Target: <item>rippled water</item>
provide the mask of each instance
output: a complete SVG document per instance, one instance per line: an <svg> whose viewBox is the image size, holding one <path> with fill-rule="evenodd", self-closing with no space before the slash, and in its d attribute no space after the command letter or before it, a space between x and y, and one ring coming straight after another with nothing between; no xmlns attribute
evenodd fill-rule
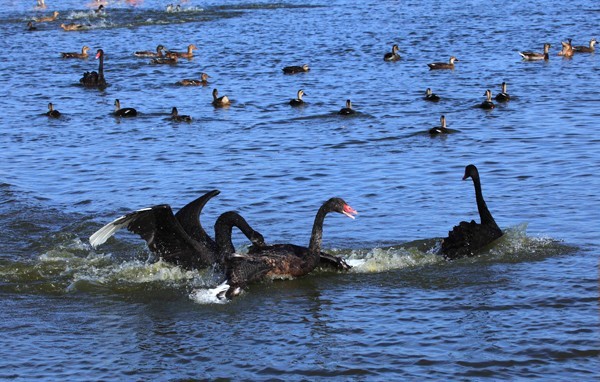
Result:
<svg viewBox="0 0 600 382"><path fill-rule="evenodd" d="M579 46L598 36L599 7L589 2L398 1L363 3L346 1L182 1L182 12L165 12L167 1L108 2L106 16L96 16L85 1L47 1L48 10L34 10L35 2L9 1L0 12L0 37L6 46L0 62L3 113L0 140L0 321L0 379L139 380L217 379L364 380L597 379L600 368L598 284L599 139L594 132L600 116L599 55L581 54L567 60L557 56L561 41L571 38ZM345 275L320 271L306 278L253 285L243 296L227 304L209 303L204 295L220 276L209 271L186 271L152 258L140 239L123 231L94 251L86 239L97 229L125 212L167 202L176 209L210 189L222 190L201 215L206 228L223 212L235 208L270 242L308 243L314 213L325 199L339 195L360 212L355 222L332 215L325 222L324 247L360 265ZM478 219L472 183L460 181L465 164L478 165L486 201L506 235L481 256L448 263L435 254L440 239L460 220ZM64 60L59 52L78 51L85 45L106 51L105 70L109 87L103 92L77 86L83 72L97 69L96 60ZM198 47L194 59L160 67L132 55L135 50L153 50L159 44L181 52L192 42ZM488 87L495 94L504 80L513 99L489 112L476 108ZM545 41L553 44L549 62L522 62L517 50L541 50ZM444 114L455 134L431 138L425 132ZM141 112L137 118L120 120L112 116L114 99ZM57 9L59 21L37 24L38 31L26 32L26 21ZM459 58L455 71L428 71L427 62L447 60L452 54ZM211 75L209 87L179 87L177 80L198 77L201 71ZM233 100L231 108L215 109L211 104L213 87ZM167 118L172 106L193 117L193 123L174 123ZM309 63L311 72L287 77L281 67ZM336 113L349 98L359 114L345 119ZM389 64L381 59L397 43L403 60ZM287 104L303 88L307 106L295 110ZM433 105L421 100L428 86L443 99ZM86 24L86 31L64 33L59 23ZM45 116L48 101L64 114L56 121ZM233 239L243 251L246 244L240 234Z"/></svg>

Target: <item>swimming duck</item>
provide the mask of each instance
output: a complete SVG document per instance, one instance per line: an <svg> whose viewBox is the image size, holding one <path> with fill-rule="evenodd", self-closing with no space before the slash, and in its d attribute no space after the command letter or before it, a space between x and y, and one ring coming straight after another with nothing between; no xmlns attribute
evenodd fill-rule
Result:
<svg viewBox="0 0 600 382"><path fill-rule="evenodd" d="M475 189L476 201L480 219L479 225L473 220L470 222L462 221L449 232L447 237L442 241L441 248L441 253L445 258L450 260L468 256L474 256L478 250L486 246L503 235L502 230L498 227L483 198L479 174L477 168L471 164L465 167L464 179L472 178Z"/></svg>
<svg viewBox="0 0 600 382"><path fill-rule="evenodd" d="M296 107L305 105L305 103L302 98L305 94L303 90L298 90L297 95L297 99L291 99L289 102L290 106Z"/></svg>
<svg viewBox="0 0 600 382"><path fill-rule="evenodd" d="M178 122L191 122L192 120L192 118L188 115L179 115L178 113L178 109L175 107L173 107L171 113L171 119Z"/></svg>
<svg viewBox="0 0 600 382"><path fill-rule="evenodd" d="M350 99L346 100L346 106L339 111L338 114L343 115L348 115L355 114L355 110L352 108L352 104Z"/></svg>
<svg viewBox="0 0 600 382"><path fill-rule="evenodd" d="M150 61L151 64L166 65L173 65L177 64L179 58L175 55L170 53L166 53L165 57L159 57L155 58Z"/></svg>
<svg viewBox="0 0 600 382"><path fill-rule="evenodd" d="M167 51L167 54L170 54L178 57L179 58L189 58L189 59L193 58L193 50L198 48L193 44L189 44L187 48L187 52L181 52L171 51Z"/></svg>
<svg viewBox="0 0 600 382"><path fill-rule="evenodd" d="M85 29L85 26L81 24L69 23L71 24L64 24L64 23L60 25L61 28L66 31L77 31Z"/></svg>
<svg viewBox="0 0 600 382"><path fill-rule="evenodd" d="M116 99L114 103L115 109L115 113L114 111L115 116L122 117L133 117L138 115L137 110L133 108L125 108L121 109L119 99Z"/></svg>
<svg viewBox="0 0 600 382"><path fill-rule="evenodd" d="M574 51L571 44L571 39L570 39L566 42L561 42L562 46L562 48L558 55L561 56L569 58L573 56Z"/></svg>
<svg viewBox="0 0 600 382"><path fill-rule="evenodd" d="M393 51L385 53L384 57L384 61L397 61L401 59L401 57L398 53L399 49L397 45L393 45L392 50Z"/></svg>
<svg viewBox="0 0 600 382"><path fill-rule="evenodd" d="M501 87L501 92L499 93L495 96L495 100L499 102L506 102L510 100L510 96L507 92L507 86L506 82L502 82Z"/></svg>
<svg viewBox="0 0 600 382"><path fill-rule="evenodd" d="M305 64L301 66L289 66L285 67L282 69L284 74L293 74L307 72L310 70L308 64Z"/></svg>
<svg viewBox="0 0 600 382"><path fill-rule="evenodd" d="M436 126L430 129L428 132L431 135L445 134L449 133L449 131L446 126L446 119L444 115L443 114L440 118L440 126Z"/></svg>
<svg viewBox="0 0 600 382"><path fill-rule="evenodd" d="M134 52L134 55L138 57L163 57L163 53L164 47L163 45L158 45L156 49L156 51L138 51Z"/></svg>
<svg viewBox="0 0 600 382"><path fill-rule="evenodd" d="M99 16L101 15L105 15L105 8L103 4L100 4L96 10L94 10L94 13Z"/></svg>
<svg viewBox="0 0 600 382"><path fill-rule="evenodd" d="M46 114L46 116L54 118L58 118L62 115L61 114L58 110L55 110L52 103L49 103L48 106L48 110L49 110Z"/></svg>
<svg viewBox="0 0 600 382"><path fill-rule="evenodd" d="M38 18L34 18L34 21L39 22L51 22L56 20L59 14L59 12L58 11L54 11L52 15L53 16L47 16Z"/></svg>
<svg viewBox="0 0 600 382"><path fill-rule="evenodd" d="M34 22L33 21L29 21L27 24L27 30L30 31L35 31L38 29L36 28L38 27L34 26Z"/></svg>
<svg viewBox="0 0 600 382"><path fill-rule="evenodd" d="M230 101L228 97L226 96L218 97L218 90L215 88L212 93L213 97L213 101L212 102L213 106L218 107L230 106Z"/></svg>
<svg viewBox="0 0 600 382"><path fill-rule="evenodd" d="M90 48L87 46L83 46L81 52L82 53L72 52L61 52L62 58L86 58L88 57L88 53L87 53Z"/></svg>
<svg viewBox="0 0 600 382"><path fill-rule="evenodd" d="M436 102L440 100L440 97L433 93L432 94L432 90L429 88L427 88L426 91L424 99L428 101Z"/></svg>
<svg viewBox="0 0 600 382"><path fill-rule="evenodd" d="M552 45L548 43L545 43L543 53L531 52L530 51L526 52L520 52L518 53L522 56L523 60L531 61L548 60L549 58L549 49Z"/></svg>
<svg viewBox="0 0 600 382"><path fill-rule="evenodd" d="M480 106L483 109L492 109L496 107L492 101L492 95L491 90L488 89L484 94L485 97L486 95L486 100L481 103Z"/></svg>
<svg viewBox="0 0 600 382"><path fill-rule="evenodd" d="M582 53L593 53L595 50L595 46L596 42L597 42L595 38L592 38L589 43L589 46L577 46L573 47L573 51L575 52Z"/></svg>
<svg viewBox="0 0 600 382"><path fill-rule="evenodd" d="M180 81L176 83L183 86L204 86L208 85L208 78L211 78L205 73L201 73L201 76L199 80L195 79L184 79Z"/></svg>
<svg viewBox="0 0 600 382"><path fill-rule="evenodd" d="M431 63L427 64L429 66L430 70L443 69L454 69L454 62L458 62L459 61L456 57L452 56L450 58L448 63L440 62Z"/></svg>

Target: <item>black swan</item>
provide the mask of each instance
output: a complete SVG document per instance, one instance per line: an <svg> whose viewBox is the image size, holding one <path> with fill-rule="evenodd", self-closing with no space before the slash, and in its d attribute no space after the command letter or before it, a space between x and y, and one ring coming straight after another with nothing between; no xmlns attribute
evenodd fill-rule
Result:
<svg viewBox="0 0 600 382"><path fill-rule="evenodd" d="M430 88L427 88L425 93L425 97L424 98L426 101L437 102L441 99L440 98L438 95L434 94Z"/></svg>
<svg viewBox="0 0 600 382"><path fill-rule="evenodd" d="M61 54L62 58L86 58L88 57L88 53L87 53L90 48L87 46L83 46L81 52L82 53L74 52L62 52Z"/></svg>
<svg viewBox="0 0 600 382"><path fill-rule="evenodd" d="M283 73L286 74L293 74L307 72L310 70L308 64L305 64L301 66L287 66L282 69Z"/></svg>
<svg viewBox="0 0 600 382"><path fill-rule="evenodd" d="M188 115L179 115L178 110L176 107L173 107L171 113L171 118L173 121L182 122L191 122L192 120L192 118Z"/></svg>
<svg viewBox="0 0 600 382"><path fill-rule="evenodd" d="M293 107L296 107L305 105L305 103L302 98L305 94L303 90L298 90L296 99L292 99L289 101L289 105Z"/></svg>
<svg viewBox="0 0 600 382"><path fill-rule="evenodd" d="M492 95L491 90L488 89L484 94L484 95L486 98L486 100L482 102L479 106L480 108L485 109L492 109L496 107L492 101Z"/></svg>
<svg viewBox="0 0 600 382"><path fill-rule="evenodd" d="M463 257L474 256L478 250L502 236L502 232L489 211L483 197L478 170L475 165L469 164L465 169L464 180L470 177L473 181L475 190L477 205L481 223L479 224L472 220L471 222L461 222L450 231L447 237L442 241L441 250L443 256L448 259L457 259Z"/></svg>
<svg viewBox="0 0 600 382"><path fill-rule="evenodd" d="M94 71L90 72L85 72L79 82L85 87L92 88L97 88L101 90L107 87L107 83L104 76L104 69L103 71L104 63L104 52L102 49L98 49L95 58L99 60L99 65L98 72Z"/></svg>
<svg viewBox="0 0 600 382"><path fill-rule="evenodd" d="M199 215L204 205L213 197L219 194L219 190L214 190L193 201L184 207L175 215L169 205L160 205L139 210L125 215L106 225L90 236L89 241L94 248L102 244L118 230L124 227L130 231L137 234L146 241L149 249L165 261L176 264L188 269L196 269L208 267L222 262L217 244L203 229L199 220ZM230 224L237 226L250 240L254 240L256 245L265 245L261 235L252 229L242 218Z"/></svg>
<svg viewBox="0 0 600 382"><path fill-rule="evenodd" d="M388 52L384 54L384 61L397 61L401 59L401 57L398 53L399 49L398 45L393 45L392 50L391 52Z"/></svg>
<svg viewBox="0 0 600 382"><path fill-rule="evenodd" d="M215 88L212 93L213 97L213 99L212 103L214 107L220 107L229 106L231 102L227 96L224 96L218 97L218 90Z"/></svg>
<svg viewBox="0 0 600 382"><path fill-rule="evenodd" d="M59 118L61 115L61 113L57 110L55 110L53 105L54 104L50 103L48 105L48 112L45 114L49 117L55 118Z"/></svg>
<svg viewBox="0 0 600 382"><path fill-rule="evenodd" d="M284 278L304 276L316 268L320 260L324 217L330 212L337 212L345 215L353 219L357 212L341 198L331 198L320 207L315 218L308 248L292 244L262 245L252 244L247 255L237 254L226 259L225 263L226 273L226 282L229 287L223 295L229 299L239 294L249 283L257 281L267 277L276 278Z"/></svg>
<svg viewBox="0 0 600 382"><path fill-rule="evenodd" d="M114 111L115 116L122 117L132 117L137 116L138 113L136 109L132 108L121 108L120 105L120 100L116 98L114 103L115 109L115 113Z"/></svg>
<svg viewBox="0 0 600 382"><path fill-rule="evenodd" d="M510 100L510 96L507 92L507 86L506 82L502 82L501 87L501 92L499 93L495 96L495 100L499 102L506 102Z"/></svg>
<svg viewBox="0 0 600 382"><path fill-rule="evenodd" d="M452 56L450 58L448 63L441 62L437 62L426 64L429 66L430 70L445 69L454 69L455 65L454 63L459 61L456 57Z"/></svg>
<svg viewBox="0 0 600 382"><path fill-rule="evenodd" d="M343 115L350 115L355 113L355 111L352 107L352 104L350 99L346 100L346 106L339 111L338 114Z"/></svg>

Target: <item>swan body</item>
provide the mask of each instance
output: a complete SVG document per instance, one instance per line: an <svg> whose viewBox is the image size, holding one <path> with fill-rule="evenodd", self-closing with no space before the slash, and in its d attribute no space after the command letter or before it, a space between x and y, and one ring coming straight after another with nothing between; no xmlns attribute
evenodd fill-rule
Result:
<svg viewBox="0 0 600 382"><path fill-rule="evenodd" d="M188 115L179 115L176 107L173 107L171 113L171 119L178 122L191 122L192 120L192 118Z"/></svg>
<svg viewBox="0 0 600 382"><path fill-rule="evenodd" d="M357 212L341 198L331 198L320 207L315 217L311 237L308 248L291 244L265 245L253 245L247 255L236 254L226 259L226 282L230 286L225 294L225 298L232 298L250 283L266 278L290 278L304 276L316 268L320 260L323 225L325 217L329 212L337 212L345 215L353 219Z"/></svg>
<svg viewBox="0 0 600 382"><path fill-rule="evenodd" d="M305 64L301 66L288 66L283 68L282 70L284 74L293 74L307 72L310 70L308 64Z"/></svg>
<svg viewBox="0 0 600 382"><path fill-rule="evenodd" d="M544 43L543 53L531 52L532 51L523 52L519 52L519 53L523 59L523 60L530 61L534 61L549 60L549 49L552 45L548 43Z"/></svg>
<svg viewBox="0 0 600 382"><path fill-rule="evenodd" d="M296 107L305 105L305 103L302 98L305 94L303 90L298 90L296 99L292 99L289 101L289 105L293 107Z"/></svg>
<svg viewBox="0 0 600 382"><path fill-rule="evenodd" d="M205 73L201 73L201 76L199 80L197 79L184 79L180 81L178 81L178 84L184 86L207 86L208 84L208 78L211 78Z"/></svg>
<svg viewBox="0 0 600 382"><path fill-rule="evenodd" d="M83 46L81 52L82 53L74 52L62 52L61 54L62 58L78 58L82 59L88 57L88 52L90 48L87 46Z"/></svg>
<svg viewBox="0 0 600 382"><path fill-rule="evenodd" d="M137 57L163 57L163 53L164 47L163 45L158 45L156 49L156 51L137 51L133 54Z"/></svg>
<svg viewBox="0 0 600 382"><path fill-rule="evenodd" d="M446 123L446 118L443 114L440 118L440 126L436 126L430 129L428 132L431 135L446 134L450 132L447 128Z"/></svg>
<svg viewBox="0 0 600 382"><path fill-rule="evenodd" d="M480 108L489 110L495 108L495 104L492 101L492 95L491 90L488 89L484 94L484 95L486 98L486 100L482 102L479 106Z"/></svg>
<svg viewBox="0 0 600 382"><path fill-rule="evenodd" d="M455 65L454 63L459 61L456 57L452 56L449 60L448 63L440 62L436 62L427 64L430 69L430 70L447 69L454 69Z"/></svg>
<svg viewBox="0 0 600 382"><path fill-rule="evenodd" d="M434 94L430 88L427 88L425 93L425 97L424 98L426 101L437 102L441 99L440 98L438 95Z"/></svg>
<svg viewBox="0 0 600 382"><path fill-rule="evenodd" d="M55 110L52 103L49 103L48 106L48 112L45 114L49 117L54 118L58 118L62 115L61 114L58 110Z"/></svg>
<svg viewBox="0 0 600 382"><path fill-rule="evenodd" d="M213 106L218 107L220 107L229 106L231 102L227 96L224 96L218 97L218 90L215 88L212 93L213 97L213 101L212 102Z"/></svg>
<svg viewBox="0 0 600 382"><path fill-rule="evenodd" d="M114 103L115 109L115 113L114 111L115 116L122 117L132 117L137 116L138 113L136 109L132 108L121 108L119 99L116 99Z"/></svg>
<svg viewBox="0 0 600 382"><path fill-rule="evenodd" d="M592 38L589 43L589 46L575 46L573 47L573 51L579 53L591 53L595 52L595 45L597 42L595 38Z"/></svg>
<svg viewBox="0 0 600 382"><path fill-rule="evenodd" d="M448 259L455 259L463 257L474 256L477 251L502 236L502 232L489 211L483 197L481 187L479 174L476 166L469 164L465 169L463 180L471 178L474 184L477 206L481 222L477 224L475 221L467 222L461 222L450 231L447 237L442 241L441 250L442 255Z"/></svg>
<svg viewBox="0 0 600 382"><path fill-rule="evenodd" d="M506 82L502 82L501 87L501 92L499 93L495 96L495 100L499 102L506 102L510 100L510 96L507 92L507 86Z"/></svg>
<svg viewBox="0 0 600 382"><path fill-rule="evenodd" d="M392 50L391 52L388 52L384 54L384 61L386 61L390 62L397 61L401 59L401 57L398 53L399 50L398 45L393 45Z"/></svg>
<svg viewBox="0 0 600 382"><path fill-rule="evenodd" d="M94 71L90 72L85 72L79 82L85 87L103 89L107 87L107 83L104 77L103 65L104 59L104 52L102 49L98 49L97 53L95 58L99 60L99 65L98 72Z"/></svg>
<svg viewBox="0 0 600 382"><path fill-rule="evenodd" d="M352 104L350 99L346 100L346 106L339 111L338 114L343 115L348 115L355 114L355 110L352 108Z"/></svg>

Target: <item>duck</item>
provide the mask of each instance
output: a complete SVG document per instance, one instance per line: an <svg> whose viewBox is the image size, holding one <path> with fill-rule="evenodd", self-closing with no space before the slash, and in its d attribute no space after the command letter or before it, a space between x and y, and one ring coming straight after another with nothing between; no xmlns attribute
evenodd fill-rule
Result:
<svg viewBox="0 0 600 382"><path fill-rule="evenodd" d="M349 98L346 102L345 107L339 110L338 114L343 115L348 115L355 114L355 110L352 108L352 104L350 99Z"/></svg>
<svg viewBox="0 0 600 382"><path fill-rule="evenodd" d="M449 232L447 237L442 240L441 247L441 253L446 259L451 260L463 257L468 257L476 255L479 250L501 237L504 234L495 221L487 206L482 194L479 172L475 165L469 164L465 168L463 180L472 179L474 185L477 205L480 218L480 223L476 223L473 219L471 222L462 221Z"/></svg>
<svg viewBox="0 0 600 382"><path fill-rule="evenodd" d="M27 24L27 31L36 31L37 29L37 27L35 26L33 21L29 21Z"/></svg>
<svg viewBox="0 0 600 382"><path fill-rule="evenodd" d="M205 73L201 73L200 79L184 79L180 81L176 83L183 86L207 86L208 84L208 78L211 78Z"/></svg>
<svg viewBox="0 0 600 382"><path fill-rule="evenodd" d="M226 279L225 284L229 287L218 297L230 299L238 295L251 283L266 279L296 278L304 276L310 273L319 265L321 252L323 225L326 215L333 211L354 219L358 212L345 202L342 198L334 197L324 202L318 210L314 220L310 241L308 247L291 244L259 245L253 244L249 249L247 254L232 254L225 261L225 269Z"/></svg>
<svg viewBox="0 0 600 382"><path fill-rule="evenodd" d="M81 24L72 23L68 24L64 24L64 23L60 25L61 28L66 31L79 31L85 29L85 26Z"/></svg>
<svg viewBox="0 0 600 382"><path fill-rule="evenodd" d="M389 62L393 61L397 61L401 59L401 57L398 53L399 49L398 45L393 45L392 47L392 51L384 54L384 61L388 61Z"/></svg>
<svg viewBox="0 0 600 382"><path fill-rule="evenodd" d="M171 113L171 118L173 121L182 122L191 122L192 120L192 118L188 115L179 115L178 113L178 109L175 107L173 107Z"/></svg>
<svg viewBox="0 0 600 382"><path fill-rule="evenodd" d="M507 92L507 86L506 82L502 82L501 87L501 92L499 93L495 96L495 100L499 102L506 102L510 100L510 96Z"/></svg>
<svg viewBox="0 0 600 382"><path fill-rule="evenodd" d="M59 118L61 115L61 113L57 110L54 109L53 103L48 103L48 111L46 114L46 116L53 118Z"/></svg>
<svg viewBox="0 0 600 382"><path fill-rule="evenodd" d="M486 100L482 102L479 106L480 108L485 109L492 109L496 107L492 101L492 95L491 90L488 89L484 94L485 97L486 95Z"/></svg>
<svg viewBox="0 0 600 382"><path fill-rule="evenodd" d="M430 70L445 69L454 69L454 63L459 61L456 57L452 56L450 58L448 63L440 62L436 62L427 64L430 69Z"/></svg>
<svg viewBox="0 0 600 382"><path fill-rule="evenodd" d="M591 53L595 52L595 46L596 42L597 42L595 38L592 38L589 43L589 46L575 46L573 47L573 51L579 53Z"/></svg>
<svg viewBox="0 0 600 382"><path fill-rule="evenodd" d="M62 58L87 58L88 56L88 52L90 48L87 46L83 46L81 52L82 53L72 52L62 52L61 54Z"/></svg>
<svg viewBox="0 0 600 382"><path fill-rule="evenodd" d="M519 53L523 59L524 60L528 61L532 61L549 60L549 50L551 46L552 45L548 43L544 43L543 53L532 52L528 51L524 52L519 52Z"/></svg>
<svg viewBox="0 0 600 382"><path fill-rule="evenodd" d="M305 103L302 98L305 94L306 93L302 90L298 90L296 99L292 99L289 101L289 105L293 107L296 107L305 105Z"/></svg>
<svg viewBox="0 0 600 382"><path fill-rule="evenodd" d="M203 228L200 221L200 214L207 202L220 193L220 190L212 190L189 203L174 214L170 205L162 204L140 209L126 214L103 226L89 237L89 242L92 247L96 248L104 243L120 229L125 228L129 231L138 235L146 242L150 251L158 257L167 262L188 269L202 269L220 264L224 261L220 257L221 250L215 240L210 237ZM227 213L220 216L219 231L225 230L229 226L237 226L253 244L260 247L264 246L264 239L260 233L252 228L238 213Z"/></svg>
<svg viewBox="0 0 600 382"><path fill-rule="evenodd" d="M99 60L99 65L98 72L94 71L90 72L85 72L80 80L80 82L84 87L91 88L105 89L108 85L105 79L103 69L104 53L103 49L98 49L95 58Z"/></svg>
<svg viewBox="0 0 600 382"><path fill-rule="evenodd" d="M181 52L171 51L167 51L168 54L174 55L178 57L179 58L186 58L190 59L193 58L193 50L198 48L193 44L189 44L187 48L187 52Z"/></svg>
<svg viewBox="0 0 600 382"><path fill-rule="evenodd" d="M427 88L425 94L424 100L433 102L437 102L441 99L440 98L438 95L434 94L430 88Z"/></svg>
<svg viewBox="0 0 600 382"><path fill-rule="evenodd" d="M308 72L310 70L308 64L305 64L301 66L287 66L282 69L282 70L284 74L292 74Z"/></svg>
<svg viewBox="0 0 600 382"><path fill-rule="evenodd" d="M120 117L132 117L137 116L138 113L136 109L132 108L121 108L119 99L115 99L114 105L115 107L115 113L114 111L115 116Z"/></svg>
<svg viewBox="0 0 600 382"><path fill-rule="evenodd" d="M446 118L443 114L440 118L440 126L435 126L428 131L429 135L447 134L451 132L447 129L446 121Z"/></svg>
<svg viewBox="0 0 600 382"><path fill-rule="evenodd" d="M156 49L156 51L137 51L133 53L137 57L163 57L163 53L164 47L163 45L158 45Z"/></svg>
<svg viewBox="0 0 600 382"><path fill-rule="evenodd" d="M105 15L105 8L103 4L100 4L97 9L94 10L95 15L99 16L101 15Z"/></svg>
<svg viewBox="0 0 600 382"><path fill-rule="evenodd" d="M561 56L568 58L572 57L574 53L574 51L571 44L571 39L570 39L566 42L561 42L562 48L558 55Z"/></svg>
<svg viewBox="0 0 600 382"><path fill-rule="evenodd" d="M229 106L231 102L227 96L224 96L218 97L218 91L216 87L212 92L213 99L212 103L214 107L220 107Z"/></svg>
<svg viewBox="0 0 600 382"><path fill-rule="evenodd" d="M179 58L175 55L170 53L166 53L165 57L159 57L155 58L150 61L151 64L166 65L173 65L177 64Z"/></svg>
<svg viewBox="0 0 600 382"><path fill-rule="evenodd" d="M52 15L53 16L47 16L38 18L34 18L34 21L39 22L51 22L56 20L59 14L59 12L58 11L54 11Z"/></svg>

